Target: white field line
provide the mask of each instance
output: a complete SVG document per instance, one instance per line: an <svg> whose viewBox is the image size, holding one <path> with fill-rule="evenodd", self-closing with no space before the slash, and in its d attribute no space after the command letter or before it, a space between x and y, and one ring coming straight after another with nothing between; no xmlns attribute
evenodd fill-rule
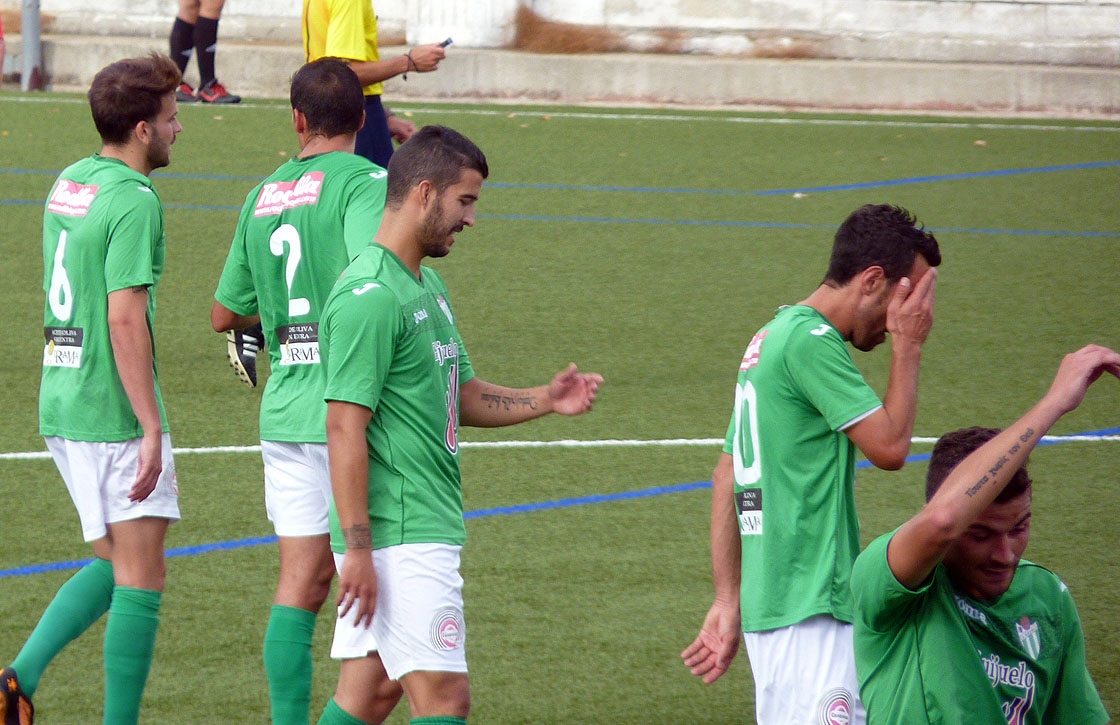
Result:
<svg viewBox="0 0 1120 725"><path fill-rule="evenodd" d="M677 438L673 439L623 439L542 441L524 440L472 442L466 441L459 444L464 448L492 449L513 448L585 448L640 447L707 446L721 446L725 440L721 438L687 439ZM260 453L260 445L245 446L219 446L173 449L174 455L229 453ZM1050 443L1120 441L1120 435L1070 435L1066 436L1044 436L1042 441ZM30 460L51 458L47 451L29 451L0 453L0 460ZM935 444L937 437L919 437L911 438L913 444Z"/></svg>
<svg viewBox="0 0 1120 725"><path fill-rule="evenodd" d="M986 129L1064 132L1093 132L1120 133L1120 126L1104 126L1060 125L1063 119L1057 116L1054 123L1005 123L989 121L909 121L905 120L760 117L745 115L720 115L728 109L697 110L696 115L684 114L663 114L639 112L551 111L542 103L531 109L515 108L410 108L393 106L396 113L436 113L444 115L498 116L532 118L626 120L676 122L705 122L743 124L920 128ZM86 98L62 98L23 95L0 97L0 102L24 103L87 104ZM289 112L288 105L241 102L237 107ZM837 111L836 114L851 114L857 111ZM891 112L883 111L875 114L890 116ZM451 103L470 103L469 99ZM1112 122L1110 118L1103 118L1103 122ZM763 113L774 113L763 109Z"/></svg>

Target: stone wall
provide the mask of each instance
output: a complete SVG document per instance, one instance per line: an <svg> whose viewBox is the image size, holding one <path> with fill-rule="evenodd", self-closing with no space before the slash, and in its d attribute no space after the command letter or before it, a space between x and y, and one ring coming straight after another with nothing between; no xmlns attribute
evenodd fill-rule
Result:
<svg viewBox="0 0 1120 725"><path fill-rule="evenodd" d="M1120 67L1120 0L634 0L375 0L386 44L432 42L451 36L459 47L515 47L524 16L565 28L566 33L548 33L557 37L585 32L608 33L614 50L729 55L778 58L831 58L965 62L1034 63ZM173 0L100 0L92 10L88 0L40 0L45 32L165 37L178 4ZM228 0L222 20L222 38L298 43L301 0ZM0 0L6 19L21 6L19 0Z"/></svg>

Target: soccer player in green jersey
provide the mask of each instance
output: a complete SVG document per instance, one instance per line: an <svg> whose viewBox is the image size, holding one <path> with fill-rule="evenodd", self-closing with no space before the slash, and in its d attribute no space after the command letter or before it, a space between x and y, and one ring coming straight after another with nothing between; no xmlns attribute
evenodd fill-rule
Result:
<svg viewBox="0 0 1120 725"><path fill-rule="evenodd" d="M523 390L498 386L477 378L456 323L448 291L440 275L421 261L448 255L458 232L474 223L475 205L489 169L482 151L464 136L446 127L426 126L401 146L390 160L386 211L373 245L358 256L335 285L322 318L323 359L326 367L327 435L336 518L331 527L339 548L339 613L332 655L343 659L338 686L319 723L330 724L381 723L404 693L408 696L413 725L462 725L470 709L459 557L465 538L459 464L459 424L489 427L511 425L552 413L578 415L590 409L603 378L570 366L544 385Z"/></svg>
<svg viewBox="0 0 1120 725"><path fill-rule="evenodd" d="M175 94L181 75L169 57L154 55L113 63L97 73L87 96L102 143L101 152L66 167L52 187L43 217L45 347L40 395L40 430L77 508L85 541L91 544L95 558L61 587L14 661L0 673L0 721L24 725L32 721L32 697L48 664L64 647L108 611L104 642L105 691L104 723L136 723L155 645L165 573L164 540L169 523L180 518L174 463L156 369L153 336L155 292L165 264L164 210L148 175L169 163L171 147L180 131Z"/></svg>
<svg viewBox="0 0 1120 725"><path fill-rule="evenodd" d="M967 428L944 435L935 446L927 475L927 505L901 527L874 540L856 561L851 582L856 604L855 655L869 723L940 723L947 725L1006 722L1010 725L1100 724L1110 721L1086 667L1084 640L1077 611L1067 587L1051 572L1021 558L1029 539L1032 496L1031 481L1024 466L1030 452L1061 417L1081 405L1089 386L1105 372L1120 377L1120 354L1092 344L1064 358L1052 384L1040 401L1007 429Z"/></svg>
<svg viewBox="0 0 1120 725"><path fill-rule="evenodd" d="M312 675L312 641L317 612L328 595L334 568L328 533L330 479L326 445L325 375L319 354L319 327L325 299L344 268L375 237L384 207L387 171L353 153L355 138L364 118L362 87L355 73L341 60L326 57L303 66L292 78L290 95L294 127L301 148L297 157L286 162L248 194L215 296L210 319L215 330L224 331L263 323L272 370L262 395L260 421L266 508L279 540L280 574L264 644L264 662L269 685L273 724L297 725L309 722Z"/></svg>
<svg viewBox="0 0 1120 725"><path fill-rule="evenodd" d="M784 308L750 340L741 364L724 450L713 474L711 545L716 598L695 641L682 654L686 665L706 682L716 681L726 670L744 638L755 682L756 718L760 725L863 722L852 650L850 571L860 546L853 490L857 447L877 468L900 469L908 455L915 414L921 349L932 325L936 271L941 256L935 237L919 228L909 211L888 205L866 205L852 212L835 234L830 266L821 285L801 303ZM846 343L867 352L883 342L890 333L892 357L887 393L882 403L855 367Z"/></svg>

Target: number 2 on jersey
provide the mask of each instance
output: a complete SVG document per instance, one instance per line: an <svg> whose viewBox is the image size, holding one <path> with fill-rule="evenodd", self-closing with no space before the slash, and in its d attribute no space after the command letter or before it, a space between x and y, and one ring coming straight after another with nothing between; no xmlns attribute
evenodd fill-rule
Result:
<svg viewBox="0 0 1120 725"><path fill-rule="evenodd" d="M301 259L301 243L298 231L292 224L283 224L270 235L270 250L275 256L283 257L285 244L287 244L289 251L285 267L285 275L289 298L288 313L289 317L296 317L308 314L310 310L310 301L306 298L291 298L291 291L295 273Z"/></svg>

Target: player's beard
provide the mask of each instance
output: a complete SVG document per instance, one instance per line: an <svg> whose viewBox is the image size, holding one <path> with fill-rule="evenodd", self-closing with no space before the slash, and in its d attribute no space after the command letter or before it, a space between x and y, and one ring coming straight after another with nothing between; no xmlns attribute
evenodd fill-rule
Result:
<svg viewBox="0 0 1120 725"><path fill-rule="evenodd" d="M157 136L156 140L148 146L146 157L148 166L152 170L168 166L170 162L170 150L171 144L165 142Z"/></svg>
<svg viewBox="0 0 1120 725"><path fill-rule="evenodd" d="M440 258L448 255L451 247L451 235L463 228L456 224L449 224L444 218L443 208L440 200L437 196L430 211L422 220L418 232L420 239L420 247L425 257Z"/></svg>

